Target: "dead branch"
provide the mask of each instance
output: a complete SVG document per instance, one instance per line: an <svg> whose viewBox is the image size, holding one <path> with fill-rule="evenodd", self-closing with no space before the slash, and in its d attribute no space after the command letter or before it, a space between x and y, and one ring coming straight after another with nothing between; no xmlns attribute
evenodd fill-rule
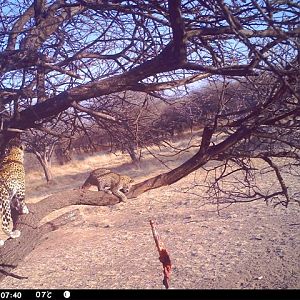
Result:
<svg viewBox="0 0 300 300"><path fill-rule="evenodd" d="M203 137L201 146L198 152L188 160L178 167L166 173L158 175L143 182L136 184L130 191L127 197L136 197L141 194L149 190L157 188L174 183L178 181L192 172L198 169L206 164L210 160L219 156L219 154L224 152L234 145L243 138L246 138L251 135L252 129L250 128L241 128L221 142L215 145L208 146L209 144L212 133L210 129L207 128Z"/></svg>
<svg viewBox="0 0 300 300"><path fill-rule="evenodd" d="M286 199L285 204L286 207L290 201L290 198L288 193L288 189L285 183L278 166L268 157L263 157L262 159L269 164L269 165L274 171L276 175L277 179L280 184L282 191L282 193Z"/></svg>
<svg viewBox="0 0 300 300"><path fill-rule="evenodd" d="M169 284L171 272L171 267L172 267L170 258L168 253L163 243L160 238L158 233L152 220L150 220L150 223L154 240L159 254L159 259L160 261L163 265L163 270L164 276L163 283L167 290L168 288L169 290Z"/></svg>
<svg viewBox="0 0 300 300"><path fill-rule="evenodd" d="M141 83L137 83L133 88L132 86L132 90L139 91L148 92L159 91L184 85L192 83L209 77L213 75L210 73L198 73L200 74L193 75L183 79L174 80L165 82L155 83L147 83L149 84Z"/></svg>
<svg viewBox="0 0 300 300"><path fill-rule="evenodd" d="M97 111L87 108L83 106L82 106L74 101L75 102L72 102L71 106L82 112L84 112L94 117L99 118L110 121L117 122L119 123L119 120L115 117L105 113Z"/></svg>
<svg viewBox="0 0 300 300"><path fill-rule="evenodd" d="M0 134L2 132L9 132L22 133L26 131L21 129L15 128L6 128L8 129L0 130Z"/></svg>

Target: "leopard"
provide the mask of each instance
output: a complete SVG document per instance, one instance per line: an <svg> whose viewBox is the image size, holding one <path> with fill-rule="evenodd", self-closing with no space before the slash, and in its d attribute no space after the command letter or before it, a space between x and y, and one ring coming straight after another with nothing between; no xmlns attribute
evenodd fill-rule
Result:
<svg viewBox="0 0 300 300"><path fill-rule="evenodd" d="M126 202L127 200L125 193L128 193L131 188L134 181L132 178L126 175L122 175L114 172L108 169L103 168L99 168L92 171L84 183L81 187L83 189L87 189L94 185L98 187L98 191L103 191L110 194L113 194L119 198L120 202Z"/></svg>
<svg viewBox="0 0 300 300"><path fill-rule="evenodd" d="M14 227L11 210L13 208L20 214L28 214L29 210L24 201L25 199L25 179L24 156L25 145L21 143L17 144L15 143L6 147L3 158L0 161L0 212L2 224L2 231L9 237L14 239L20 237L21 233L19 230L14 230ZM4 241L0 239L0 246L4 246Z"/></svg>

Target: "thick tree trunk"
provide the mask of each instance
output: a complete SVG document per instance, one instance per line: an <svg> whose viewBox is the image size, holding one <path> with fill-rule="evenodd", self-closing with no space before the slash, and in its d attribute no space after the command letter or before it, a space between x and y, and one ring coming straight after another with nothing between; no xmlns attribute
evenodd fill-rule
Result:
<svg viewBox="0 0 300 300"><path fill-rule="evenodd" d="M131 147L127 149L127 151L129 154L132 161L132 163L136 169L140 169L140 159L137 155L136 152L133 147Z"/></svg>
<svg viewBox="0 0 300 300"><path fill-rule="evenodd" d="M73 211L65 214L52 221L39 226L41 220L50 213L54 211L70 205L82 205L80 204L98 206L113 205L119 202L118 198L110 194L99 192L83 190L71 190L61 193L55 194L35 204L27 204L30 212L28 215L14 216L16 228L21 231L21 237L14 239L10 239L5 242L4 246L0 248L0 282L6 275L16 276L10 272L14 268L40 243L42 237L46 234L64 225L79 219L81 217L77 209Z"/></svg>

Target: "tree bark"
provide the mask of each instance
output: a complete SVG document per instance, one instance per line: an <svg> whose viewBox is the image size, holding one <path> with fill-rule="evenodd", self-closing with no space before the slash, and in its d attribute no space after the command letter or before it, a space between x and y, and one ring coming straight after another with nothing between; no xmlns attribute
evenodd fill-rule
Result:
<svg viewBox="0 0 300 300"><path fill-rule="evenodd" d="M28 204L30 214L17 216L15 212L13 216L15 221L15 227L21 231L21 237L14 239L10 239L5 242L4 246L0 248L0 282L6 275L15 276L11 271L13 269L41 242L41 238L46 234L64 225L79 219L80 215L78 210L67 213L51 221L39 226L40 221L49 214L54 211L70 205L85 205L104 206L117 204L119 201L116 196L102 192L89 191L79 189L81 190L70 190L52 195L34 204Z"/></svg>
<svg viewBox="0 0 300 300"><path fill-rule="evenodd" d="M52 179L53 181L53 175L51 169L51 161L48 160L52 158L47 159L47 157L43 156L39 153L35 151L34 150L34 154L35 154L43 169L44 173L47 183L49 183Z"/></svg>
<svg viewBox="0 0 300 300"><path fill-rule="evenodd" d="M43 161L40 161L41 165L42 165L45 176L47 183L48 183L53 180L53 174L52 174L50 165L47 160Z"/></svg>
<svg viewBox="0 0 300 300"><path fill-rule="evenodd" d="M127 196L129 198L136 197L145 192L149 190L172 184L176 182L189 174L194 171L205 165L208 161L218 157L219 153L223 153L242 139L247 137L251 135L252 129L248 128L239 128L236 132L229 136L223 141L218 144L211 146L209 146L213 132L211 128L205 126L202 136L202 140L201 145L199 151L195 155L178 167L168 172L154 177L137 184L132 188Z"/></svg>
<svg viewBox="0 0 300 300"><path fill-rule="evenodd" d="M132 163L136 169L140 169L140 159L137 155L135 149L133 147L129 147L127 150L128 154L129 154L132 161Z"/></svg>

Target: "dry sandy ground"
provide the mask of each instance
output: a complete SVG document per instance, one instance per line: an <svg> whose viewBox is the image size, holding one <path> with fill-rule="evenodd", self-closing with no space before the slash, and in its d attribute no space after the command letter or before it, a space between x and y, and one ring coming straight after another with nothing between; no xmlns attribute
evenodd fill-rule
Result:
<svg viewBox="0 0 300 300"><path fill-rule="evenodd" d="M192 174L176 184L147 192L136 199L110 207L80 207L81 219L55 231L45 237L41 244L13 271L16 275L29 277L23 280L7 277L0 283L0 288L26 288L45 289L54 288L63 289L72 288L95 289L159 289L164 288L162 284L162 268L152 236L149 219L156 221L158 231L170 255L173 267L170 284L172 288L191 289L300 289L300 207L293 202L288 208L267 206L264 202L241 204L235 204L217 213L216 206L209 205L201 206L203 199L176 192L193 180ZM69 176L75 180L68 187L75 187L82 182L87 174L86 170L82 174ZM139 180L155 173L150 171L146 174L142 171L133 171ZM46 186L39 191L46 191ZM56 190L63 188L57 185Z"/></svg>

